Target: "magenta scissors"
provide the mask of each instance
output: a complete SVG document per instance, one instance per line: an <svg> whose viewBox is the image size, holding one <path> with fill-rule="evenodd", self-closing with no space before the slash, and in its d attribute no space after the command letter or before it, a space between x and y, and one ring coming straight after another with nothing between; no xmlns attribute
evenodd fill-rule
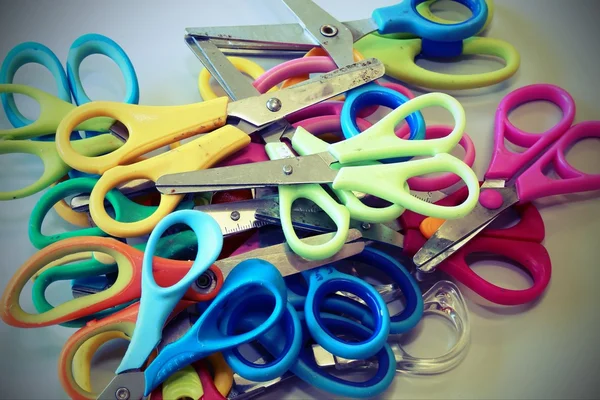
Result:
<svg viewBox="0 0 600 400"><path fill-rule="evenodd" d="M461 219L445 221L416 254L413 259L420 271L428 272L468 242L495 219L505 210L515 204L523 204L547 196L584 192L600 189L600 174L586 174L572 167L566 159L566 153L571 146L584 138L600 138L600 121L587 121L572 125L575 115L575 103L570 94L562 88L548 84L535 84L520 88L508 94L501 102L496 112L494 142L494 152L482 186L479 202L471 213ZM508 120L508 113L515 108L526 103L539 100L543 100L555 103L562 111L562 119L554 126L542 134L530 134L516 127ZM520 153L513 152L506 148L505 139L511 143L527 149ZM553 165L559 179L553 179L545 176L544 170Z"/></svg>

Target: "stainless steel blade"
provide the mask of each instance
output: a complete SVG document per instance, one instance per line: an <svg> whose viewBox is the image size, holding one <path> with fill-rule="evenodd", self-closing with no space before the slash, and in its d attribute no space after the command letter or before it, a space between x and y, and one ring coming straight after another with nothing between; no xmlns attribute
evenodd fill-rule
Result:
<svg viewBox="0 0 600 400"><path fill-rule="evenodd" d="M353 48L354 39L351 31L342 23L336 19L312 1L300 0L283 0L284 4L293 12L304 29L304 34L308 35L326 51L332 58L338 67L348 65L354 63Z"/></svg>
<svg viewBox="0 0 600 400"><path fill-rule="evenodd" d="M344 67L284 89L254 97L240 100L229 104L227 111L229 117L237 117L259 127L285 117L308 106L316 104L382 77L385 72L385 67L378 59L370 58Z"/></svg>
<svg viewBox="0 0 600 400"><path fill-rule="evenodd" d="M156 182L155 186L163 194L176 194L217 191L307 183L332 183L338 172L330 168L331 164L338 161L327 152L306 156L248 164L165 175L160 177Z"/></svg>
<svg viewBox="0 0 600 400"><path fill-rule="evenodd" d="M145 390L145 382L144 373L140 371L134 372L126 372L115 376L102 392L98 395L97 400L103 400L127 399L134 400L143 399Z"/></svg>
<svg viewBox="0 0 600 400"><path fill-rule="evenodd" d="M473 237L487 226L505 210L515 204L519 201L518 195L514 186L506 188L498 188L492 189L499 192L503 198L503 202L502 206L496 209L487 209L478 202L472 212L465 217L460 219L445 221L414 256L413 261L419 270L423 272L430 272L440 263L468 242Z"/></svg>
<svg viewBox="0 0 600 400"><path fill-rule="evenodd" d="M148 192L154 188L154 184L152 181L144 179L136 179L117 186L116 188L124 195L128 197L133 197ZM73 211L80 212L89 212L89 195L85 194L80 194L72 197L70 201L70 206ZM106 206L110 205L109 201L105 201Z"/></svg>
<svg viewBox="0 0 600 400"><path fill-rule="evenodd" d="M258 249L235 256L216 261L214 264L221 270L224 278L225 279L234 267L244 260L258 258L266 261L276 266L283 277L291 275L347 258L360 253L364 250L365 245L365 241L355 241L362 237L361 233L357 230L351 229L346 240L346 243L341 250L331 257L323 260L307 260L296 254L292 251L286 243L281 244ZM331 239L334 234L328 233L322 235L314 236L309 238L301 239L305 243L315 245L323 243Z"/></svg>

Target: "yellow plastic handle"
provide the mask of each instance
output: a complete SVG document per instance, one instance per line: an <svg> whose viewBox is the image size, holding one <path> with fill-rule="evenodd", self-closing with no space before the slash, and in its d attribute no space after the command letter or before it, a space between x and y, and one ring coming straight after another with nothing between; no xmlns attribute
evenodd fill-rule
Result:
<svg viewBox="0 0 600 400"><path fill-rule="evenodd" d="M104 200L108 192L120 184L136 179L147 179L155 182L162 175L192 171L209 168L215 164L245 147L250 143L250 138L246 133L231 125L227 125L223 127L167 152L133 164L111 168L101 176L91 193L89 206L91 217L98 227L110 235L122 238L136 237L149 234L158 222L176 208L184 196L180 195L160 195L160 202L156 211L145 219L133 222L119 222L110 217L104 206Z"/></svg>
<svg viewBox="0 0 600 400"><path fill-rule="evenodd" d="M219 353L214 353L208 356L207 359L213 369L213 374L214 378L213 381L217 389L223 396L227 396L230 391L233 384L233 372L223 357L222 353L218 352Z"/></svg>
<svg viewBox="0 0 600 400"><path fill-rule="evenodd" d="M0 93L16 93L25 95L30 97L37 101L40 107L40 116L32 123L23 127L4 130L0 130L0 139L8 139L19 140L32 138L55 133L61 119L74 109L74 105L36 88L17 84L0 84ZM98 119L90 120L85 123L78 126L73 125L72 130L82 130L100 132L106 132L114 121L107 118L100 118Z"/></svg>
<svg viewBox="0 0 600 400"><path fill-rule="evenodd" d="M61 121L56 134L56 143L58 151L63 160L73 168L77 170L94 174L102 174L114 167L127 164L142 155L174 142L179 141L200 133L210 132L226 124L228 97L222 97L211 101L179 106L146 106L104 101L91 102L78 107L71 112ZM76 152L70 140L70 133L76 126L82 122L98 116L108 116L124 124L128 131L128 139L120 148L107 155L95 157L87 157Z"/></svg>
<svg viewBox="0 0 600 400"><path fill-rule="evenodd" d="M520 66L520 56L516 49L510 44L501 40L484 37L473 37L466 39L463 43L463 55L478 55L493 56L503 60L505 66L497 70L484 73L467 75L447 74L427 70L415 64L415 59L421 52L421 39L409 39L403 40L386 38L373 35L369 35L356 43L356 47L368 58L373 57L377 58L384 63L387 75L399 80L426 88L442 90L454 90L478 88L490 86L508 79L514 75Z"/></svg>

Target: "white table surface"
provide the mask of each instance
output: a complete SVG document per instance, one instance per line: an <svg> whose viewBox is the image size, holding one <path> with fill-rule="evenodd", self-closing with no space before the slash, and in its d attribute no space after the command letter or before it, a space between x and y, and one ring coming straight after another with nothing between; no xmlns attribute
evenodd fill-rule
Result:
<svg viewBox="0 0 600 400"><path fill-rule="evenodd" d="M597 342L600 314L596 309L600 226L598 192L585 196L559 196L537 202L547 227L545 243L553 262L552 280L543 297L533 304L512 308L492 306L465 289L470 310L472 341L467 358L455 369L439 376L415 377L399 374L382 398L590 398L598 396L599 348ZM123 2L116 0L89 2L59 0L0 2L0 57L4 58L12 47L24 41L39 41L50 47L64 64L71 42L84 33L97 32L115 39L130 56L139 77L141 93L140 104L157 105L184 104L200 100L196 84L201 65L182 41L185 27L293 22L293 17L278 0L250 1L237 0L160 2L155 0ZM490 158L495 108L504 95L517 88L534 83L553 83L572 93L577 105L576 122L599 118L600 86L594 12L595 1L497 0L494 19L486 35L513 43L521 55L521 67L514 78L490 88L451 93L461 101L467 113L467 131L477 146L476 171L481 179ZM66 397L57 378L57 359L62 346L74 329L67 328L17 329L0 322L0 397L10 399L57 399ZM28 217L41 193L24 199L0 203L0 287L4 288L14 271L35 252L27 236ZM82 65L82 77L92 98L118 100L124 95L124 84L115 65L96 55ZM41 163L28 155L0 156L0 189L5 190L34 181L41 173ZM397 0L352 1L347 0L318 0L319 4L342 21L367 17L373 8L392 4ZM513 112L512 120L522 127L539 132L558 121L559 113L547 104L536 103ZM570 161L590 172L600 172L600 141L589 139L574 147L569 154ZM493 262L476 267L478 272L509 288L526 287L529 278ZM431 355L430 342L440 349L448 343L450 331L438 322L426 320L422 338L410 348ZM17 73L17 82L36 86L54 93L56 89L50 75L40 67L29 65ZM273 398L325 398L329 397L297 379L266 397ZM457 66L436 67L456 72L479 71L496 66L492 63L468 60ZM95 386L100 387L109 380L119 357L94 370ZM71 229L52 211L44 225L45 233ZM425 110L426 123L450 123L444 112ZM25 308L31 310L30 295L22 295ZM3 115L0 127L9 127ZM262 63L269 68L279 60ZM63 284L52 293L69 288ZM122 354L123 344L115 354Z"/></svg>

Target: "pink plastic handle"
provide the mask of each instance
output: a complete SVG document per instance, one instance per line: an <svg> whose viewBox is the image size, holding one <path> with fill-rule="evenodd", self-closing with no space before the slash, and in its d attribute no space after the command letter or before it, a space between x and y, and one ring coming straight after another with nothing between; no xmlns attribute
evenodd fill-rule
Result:
<svg viewBox="0 0 600 400"><path fill-rule="evenodd" d="M494 303L502 305L521 305L532 301L542 295L549 283L551 276L551 260L546 248L541 244L533 242L523 242L512 240L484 237L476 237L439 265L439 268L484 298ZM503 288L487 281L473 271L466 262L466 256L476 253L489 253L496 256L503 256L515 262L527 270L533 280L533 286L523 290L515 290Z"/></svg>
<svg viewBox="0 0 600 400"><path fill-rule="evenodd" d="M580 171L571 166L566 159L566 154L570 147L580 140L587 138L600 138L600 121L585 121L572 127L540 158L517 179L516 183L520 201L525 202L548 196L589 191L600 189L600 174L587 174ZM543 170L551 164L561 179L552 179L545 176Z"/></svg>
<svg viewBox="0 0 600 400"><path fill-rule="evenodd" d="M568 130L574 120L575 114L575 103L570 94L560 87L548 84L535 84L522 87L508 94L501 102L498 107L495 118L494 151L485 179L498 179L509 180L514 177L517 172L527 165ZM540 100L545 100L553 103L561 109L563 115L561 120L554 126L542 134L528 133L514 126L508 119L508 114L517 107L526 103ZM523 153L515 153L507 149L504 143L505 139L517 146L528 148Z"/></svg>
<svg viewBox="0 0 600 400"><path fill-rule="evenodd" d="M221 167L238 165L257 162L269 161L269 158L266 153L264 146L260 144L256 143L251 143L241 150L235 153L221 162L214 167Z"/></svg>
<svg viewBox="0 0 600 400"><path fill-rule="evenodd" d="M436 191L448 188L459 182L461 178L454 174L450 173L446 173L436 177L413 177L407 180L410 190L423 191ZM465 150L465 154L462 161L470 167L473 166L475 158L475 146L470 137L465 132L459 142L459 145ZM453 127L438 125L426 126L425 140L435 139L447 136L452 132ZM407 139L410 133L410 129L408 125L403 125L400 133L396 134L403 139ZM462 204L457 202L455 205Z"/></svg>

